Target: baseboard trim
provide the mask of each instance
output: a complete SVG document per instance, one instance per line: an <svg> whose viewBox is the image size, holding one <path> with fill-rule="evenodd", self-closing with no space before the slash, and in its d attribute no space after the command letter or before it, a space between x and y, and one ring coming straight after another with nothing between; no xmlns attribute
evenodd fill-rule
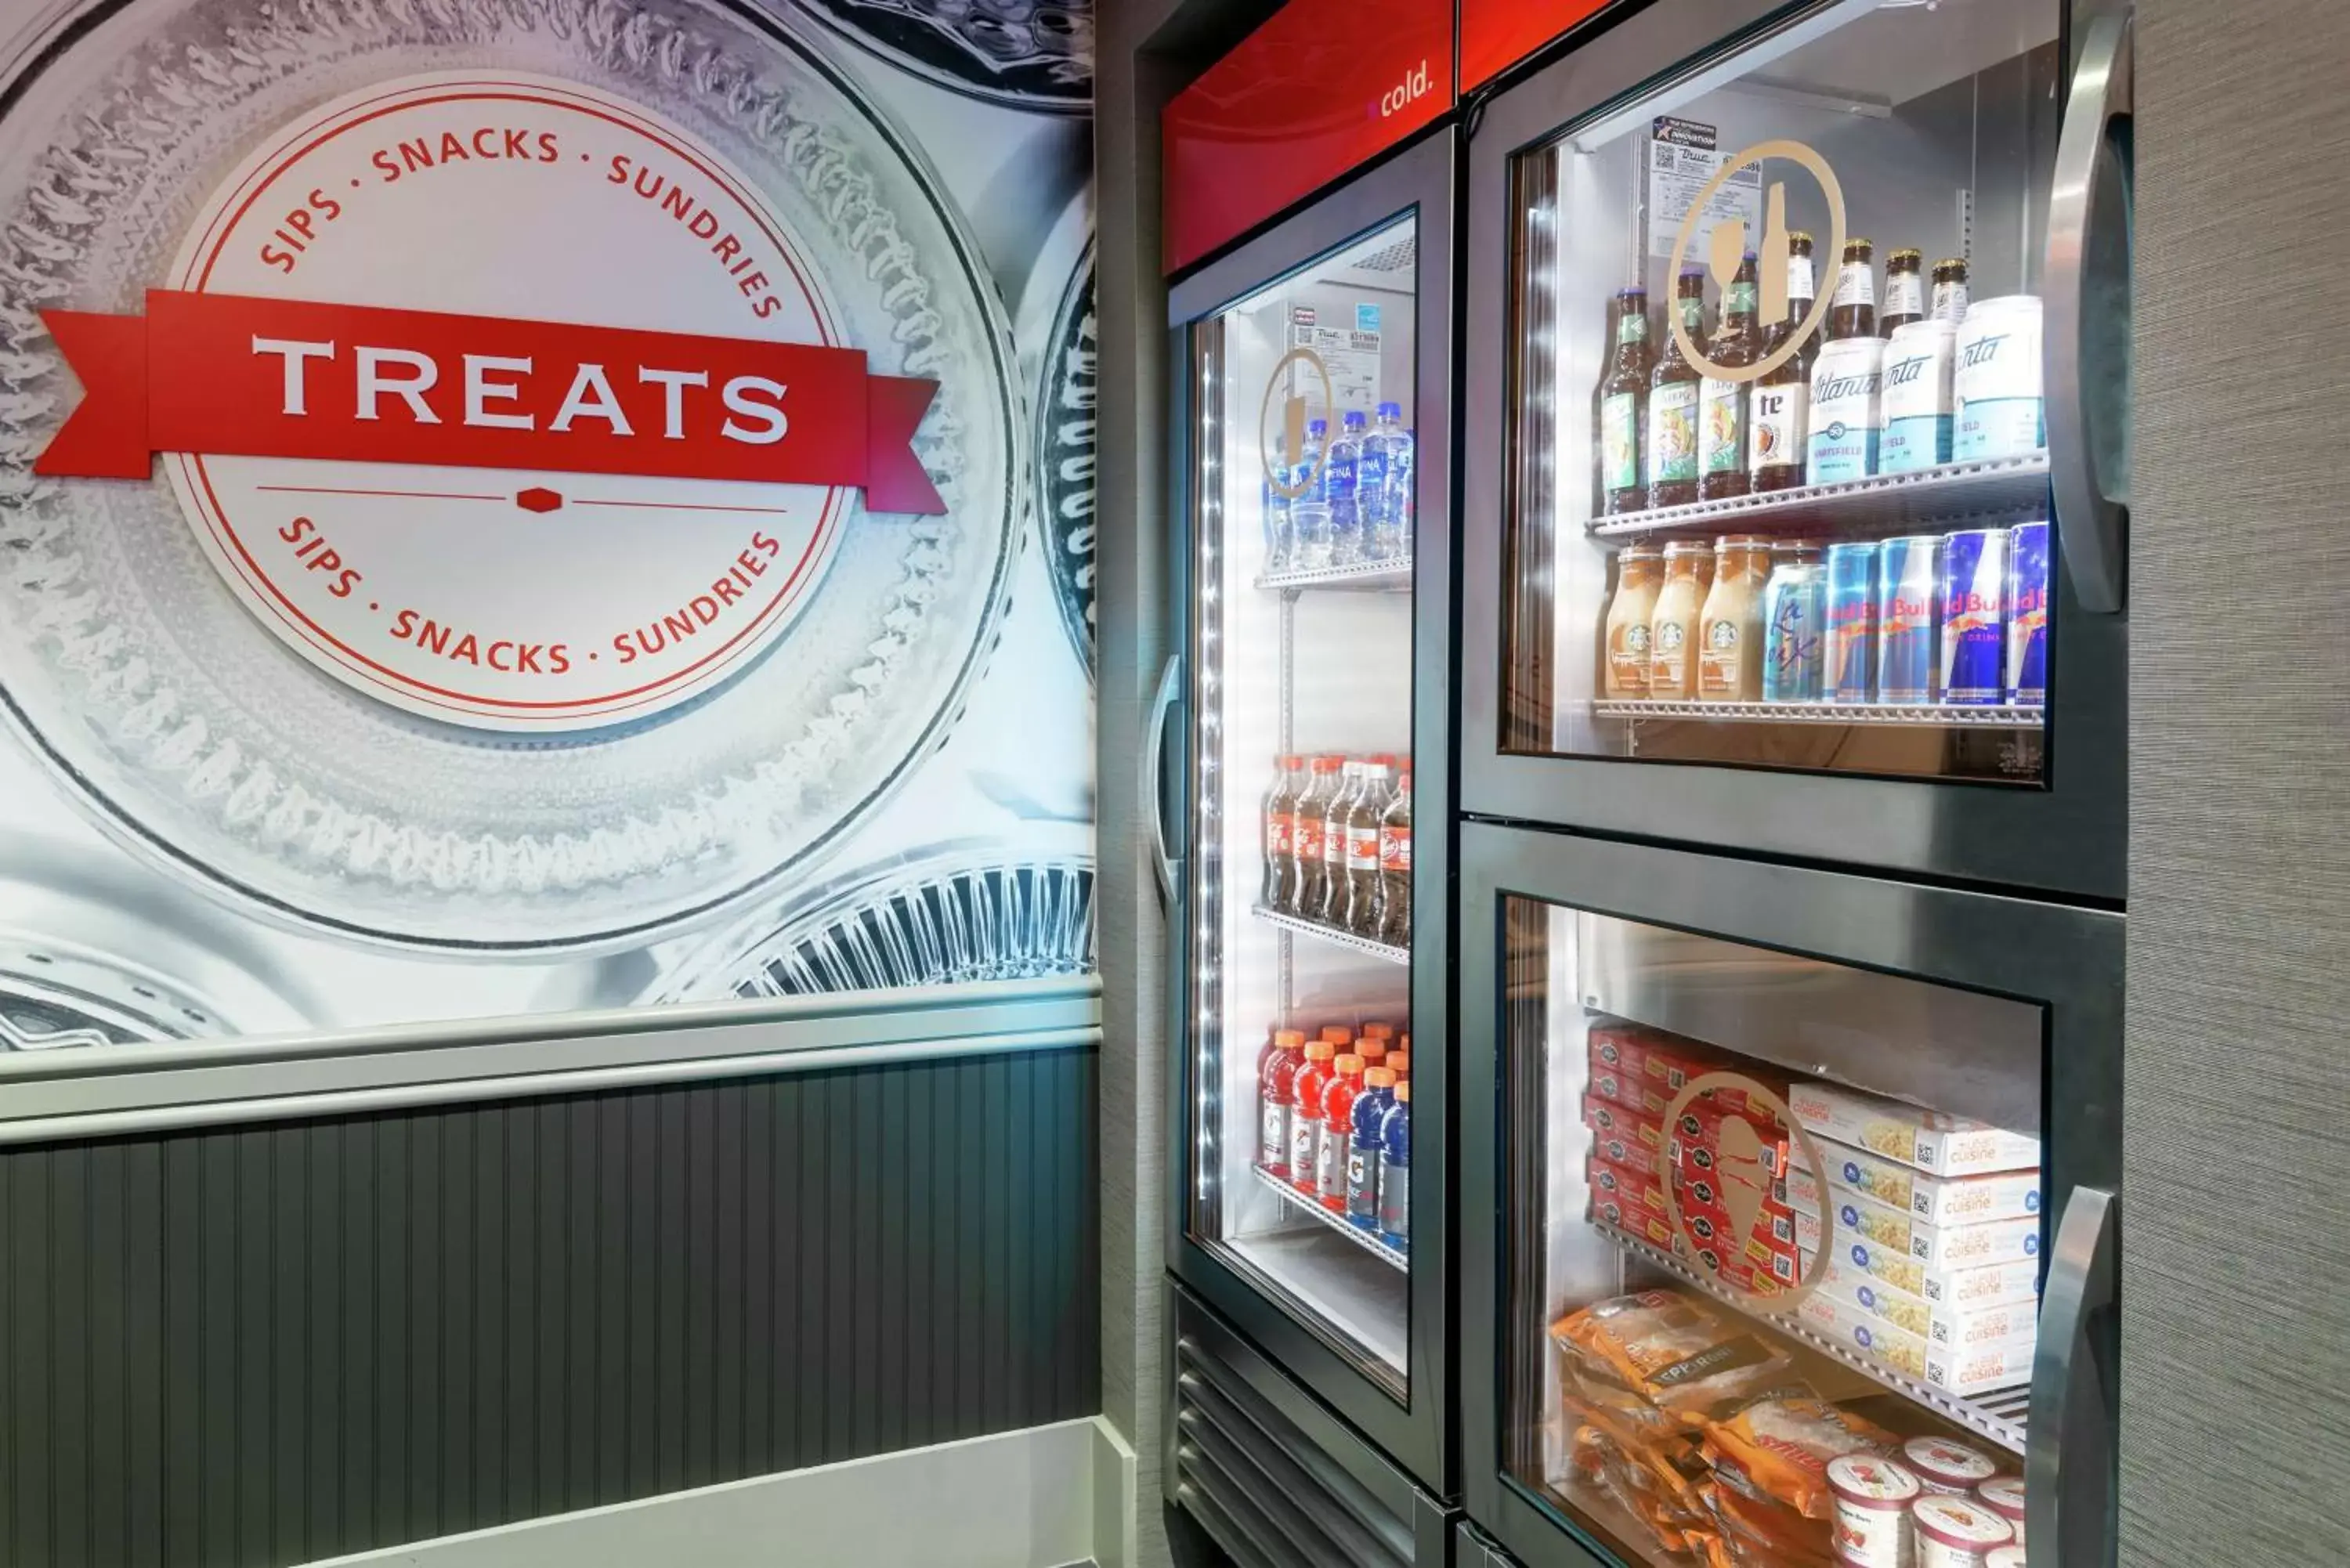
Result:
<svg viewBox="0 0 2350 1568"><path fill-rule="evenodd" d="M1137 1462L1132 1446L1106 1418L1095 1417L696 1490L317 1562L313 1568L572 1568L584 1563L637 1563L675 1568L1064 1568L1092 1562L1101 1568L1137 1568Z"/></svg>

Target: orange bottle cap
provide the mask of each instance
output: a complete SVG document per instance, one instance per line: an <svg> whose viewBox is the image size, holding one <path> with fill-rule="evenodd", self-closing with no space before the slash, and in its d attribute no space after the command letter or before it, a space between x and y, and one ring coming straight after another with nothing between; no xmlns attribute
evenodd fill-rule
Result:
<svg viewBox="0 0 2350 1568"><path fill-rule="evenodd" d="M1368 1064L1376 1064L1387 1055L1388 1048L1383 1043L1376 1039L1367 1037L1356 1044L1355 1052Z"/></svg>
<svg viewBox="0 0 2350 1568"><path fill-rule="evenodd" d="M1341 1075L1357 1075L1364 1072L1364 1062L1360 1056L1349 1054L1336 1057L1335 1070Z"/></svg>
<svg viewBox="0 0 2350 1568"><path fill-rule="evenodd" d="M1408 1080L1399 1082L1395 1086L1395 1095L1398 1101L1401 1103L1409 1103L1410 1097L1409 1091L1409 1084Z"/></svg>
<svg viewBox="0 0 2350 1568"><path fill-rule="evenodd" d="M1305 1054L1309 1061L1330 1061L1335 1054L1335 1047L1327 1042L1316 1041L1307 1044L1305 1049Z"/></svg>
<svg viewBox="0 0 2350 1568"><path fill-rule="evenodd" d="M1278 1030L1274 1035L1274 1041L1277 1047L1285 1049L1302 1046L1305 1043L1305 1036L1302 1032L1295 1030Z"/></svg>
<svg viewBox="0 0 2350 1568"><path fill-rule="evenodd" d="M1396 1073L1384 1066L1367 1068L1366 1075L1366 1083L1372 1087L1392 1087L1397 1084Z"/></svg>
<svg viewBox="0 0 2350 1568"><path fill-rule="evenodd" d="M1408 1051L1399 1049L1388 1054L1385 1064L1391 1069L1401 1078L1409 1074L1410 1058Z"/></svg>
<svg viewBox="0 0 2350 1568"><path fill-rule="evenodd" d="M1401 1036L1399 1045L1400 1049L1409 1050L1410 1045L1410 1035L1407 1033Z"/></svg>
<svg viewBox="0 0 2350 1568"><path fill-rule="evenodd" d="M1363 1038L1378 1040L1383 1042L1394 1039L1395 1030L1391 1024L1378 1022L1363 1024L1360 1033Z"/></svg>
<svg viewBox="0 0 2350 1568"><path fill-rule="evenodd" d="M1345 1026L1332 1025L1323 1027L1320 1037L1323 1041L1336 1044L1343 1044L1350 1043L1354 1036Z"/></svg>

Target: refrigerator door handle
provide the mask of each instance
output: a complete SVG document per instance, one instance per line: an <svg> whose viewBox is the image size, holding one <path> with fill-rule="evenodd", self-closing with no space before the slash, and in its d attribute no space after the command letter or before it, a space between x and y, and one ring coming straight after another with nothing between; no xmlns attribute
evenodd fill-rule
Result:
<svg viewBox="0 0 2350 1568"><path fill-rule="evenodd" d="M1151 852L1164 905L1171 910L1177 901L1180 858L1168 852L1165 819L1164 742L1167 721L1181 686L1182 657L1180 653L1170 654L1160 677L1148 722L1143 775L1149 794Z"/></svg>
<svg viewBox="0 0 2350 1568"><path fill-rule="evenodd" d="M2133 87L2132 16L2123 9L2093 16L2086 27L2059 138L2048 224L2043 358L2046 424L2058 541L2083 609L2116 614L2123 607L2130 462L2130 121Z"/></svg>
<svg viewBox="0 0 2350 1568"><path fill-rule="evenodd" d="M2031 1568L2079 1568L2113 1562L2116 1513L2113 1481L2118 1433L2113 1419L2116 1367L2111 1364L2112 1325L2107 1322L2117 1303L2120 1200L2117 1193L2085 1185L2073 1190L2057 1231L2046 1279L2034 1364L2026 1462L2027 1545Z"/></svg>

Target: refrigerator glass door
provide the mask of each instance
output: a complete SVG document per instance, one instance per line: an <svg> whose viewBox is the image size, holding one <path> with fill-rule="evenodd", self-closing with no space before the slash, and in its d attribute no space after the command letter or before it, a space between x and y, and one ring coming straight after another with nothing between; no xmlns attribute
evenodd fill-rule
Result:
<svg viewBox="0 0 2350 1568"><path fill-rule="evenodd" d="M1399 1399L1409 1371L1411 860L1419 219L1409 214L1385 223L1191 327L1193 472L1190 1052L1191 1106L1188 1229L1195 1241Z"/></svg>
<svg viewBox="0 0 2350 1568"><path fill-rule="evenodd" d="M2064 502L2069 462L2117 486L2126 460L2094 441L2090 404L2126 398L2126 358L2108 373L2088 339L2126 331L2126 214L2111 126L2126 92L2126 24L2076 29L2120 74L2068 60L2064 7L2054 0L1833 0L1796 6L1667 3L1628 17L1498 102L1471 143L1482 203L1503 202L1471 288L1471 508L1467 805L1488 812L1591 826L2119 898L2125 646L2115 510Z"/></svg>
<svg viewBox="0 0 2350 1568"><path fill-rule="evenodd" d="M1726 1563L1911 1563L1921 1539L1981 1552L2013 1542L2024 1514L2022 1474L2045 1233L2040 1141L2043 1013L2037 1006L1516 897L1503 913L1513 991L1505 1011L1505 1089L1515 1147L1503 1463L1519 1483L1627 1563L1684 1564L1700 1552Z"/></svg>

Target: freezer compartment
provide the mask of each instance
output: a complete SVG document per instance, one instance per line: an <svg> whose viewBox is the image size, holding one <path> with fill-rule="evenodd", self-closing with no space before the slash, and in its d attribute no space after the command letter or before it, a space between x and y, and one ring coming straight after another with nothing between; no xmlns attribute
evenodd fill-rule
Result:
<svg viewBox="0 0 2350 1568"><path fill-rule="evenodd" d="M1504 592L1504 751L2038 787L2047 783L2054 541L2040 326L2063 62L2057 8L2043 0L1913 5L1846 1L1785 16L1727 56L1698 59L1638 102L1606 106L1515 161L1512 444Z"/></svg>
<svg viewBox="0 0 2350 1568"><path fill-rule="evenodd" d="M2048 1190L2041 1138L2045 1014L2023 1002L1522 898L1503 900L1509 981L1503 1041L1511 1236L1503 1463L1509 1475L1629 1563L1760 1565L1912 1563L1921 1542L1958 1542L1981 1553L2020 1543Z"/></svg>
<svg viewBox="0 0 2350 1568"><path fill-rule="evenodd" d="M1418 219L1398 218L1237 300L1191 328L1194 417L1192 667L1191 1081L1195 1137L1188 1199L1191 1235L1262 1296L1305 1324L1392 1397L1407 1396L1410 1364L1409 1110L1413 686Z"/></svg>

